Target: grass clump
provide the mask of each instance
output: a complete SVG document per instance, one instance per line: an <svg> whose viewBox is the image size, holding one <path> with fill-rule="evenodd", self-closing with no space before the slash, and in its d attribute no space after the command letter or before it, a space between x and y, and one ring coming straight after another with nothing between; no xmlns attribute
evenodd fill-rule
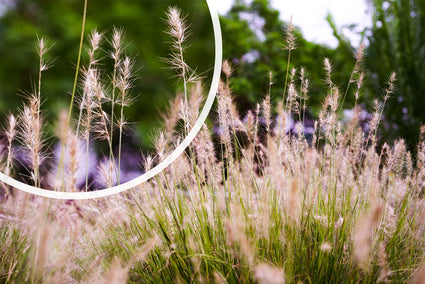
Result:
<svg viewBox="0 0 425 284"><path fill-rule="evenodd" d="M392 146L378 147L378 129L382 116L383 103L377 103L366 132L359 125L360 108L356 105L352 119L344 123L339 120L339 103L346 98L350 84L355 84L356 103L363 79L357 62L344 97L332 81L332 67L328 58L324 62L328 95L313 129L308 129L303 121L308 91L308 82L303 71L288 71L288 83L281 101L274 107L269 95L243 118L239 115L233 101L230 83L232 66L227 62L223 63L226 81L221 82L217 99L217 123L213 131L206 124L183 156L153 179L131 191L105 199L78 201L47 200L17 192L4 199L1 209L0 241L3 249L0 265L4 282L25 280L30 282L133 283L199 283L206 282L229 283L284 283L407 282L421 283L424 279L425 206L423 192L424 185L425 141L420 140L416 164L402 139ZM146 157L144 164L146 171L165 157L182 138L181 125L187 131L196 120L204 96L200 81L191 81L180 49L175 45L172 57L185 86L184 93L176 96L164 118L165 130L157 135L155 146L156 156ZM92 59L84 73L82 105L80 109L81 129L86 142L90 140L91 127L111 139L112 131L101 108L106 93L100 86L96 60ZM119 97L113 109L118 109L120 122L127 89L122 89L128 79L125 71L132 63L125 58L115 62L112 84L112 97ZM64 162L70 170L77 167L72 161L73 154L78 147L72 138L79 133L64 135L66 151ZM114 164L112 158L103 168L108 186L114 182ZM384 101L391 95L396 80L392 74L385 90ZM168 13L171 26L178 14L172 8ZM92 116L99 116L100 125L92 125ZM95 32L91 37L93 43L99 35ZM34 184L40 180L34 171ZM91 59L95 49L92 44ZM69 184L74 187L72 177Z"/></svg>

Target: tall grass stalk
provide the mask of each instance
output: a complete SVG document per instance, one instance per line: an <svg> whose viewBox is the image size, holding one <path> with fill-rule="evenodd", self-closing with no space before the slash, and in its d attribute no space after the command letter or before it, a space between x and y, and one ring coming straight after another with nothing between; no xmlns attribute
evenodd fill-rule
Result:
<svg viewBox="0 0 425 284"><path fill-rule="evenodd" d="M283 95L283 100L286 95L286 93L288 81L290 67L291 57L291 53L296 47L295 40L296 42L295 33L295 28L292 23L292 15L289 24L286 29L285 34L286 35L284 48L288 51L288 57L286 71L285 81Z"/></svg>
<svg viewBox="0 0 425 284"><path fill-rule="evenodd" d="M362 78L361 65L363 61L364 57L364 52L365 44L362 42L357 50L355 54L355 60L356 58L355 64L349 78L346 89L344 93L344 95L340 104L340 108L341 110L344 106L345 101L349 91L352 84L356 82L361 84ZM356 107L356 106L358 95L357 93L359 88L358 88L356 93L355 96L355 100L356 102L354 108Z"/></svg>
<svg viewBox="0 0 425 284"><path fill-rule="evenodd" d="M130 106L132 101L129 97L129 91L132 86L132 70L133 64L129 57L125 57L122 61L119 67L119 78L117 81L117 87L120 93L120 116L118 122L119 133L118 152L118 173L117 182L120 183L121 163L122 139L124 128L126 124L124 113L124 108Z"/></svg>
<svg viewBox="0 0 425 284"><path fill-rule="evenodd" d="M176 162L154 179L127 193L102 200L66 202L55 200L49 208L46 220L52 245L37 268L26 264L25 252L15 243L17 250L7 251L0 267L6 267L7 260L15 259L16 267L25 267L22 272L11 268L10 272L1 274L13 281L25 278L25 274L34 269L41 271L44 279L69 279L82 282L92 279L118 279L129 282L172 283L177 279L183 282L221 281L228 282L265 282L275 280L279 283L312 282L324 283L393 281L403 282L420 277L424 252L425 225L423 219L425 212L420 182L415 180L423 170L410 164L405 145L401 142L392 147L386 146L385 154L376 152L375 145L369 143L377 138L349 133L359 131L358 126L340 129L334 116L338 107L336 98L329 97L318 127L323 129L325 139L319 148L308 143L304 137L291 137L284 134L285 122L279 123L269 131L274 134L261 141L258 125L259 113L267 115L269 106L267 98L249 119L242 120L236 112L227 83L222 83L219 98L220 123L229 132L222 132L224 145L221 155L224 159L216 159L209 129L205 126L193 143L194 154L180 156ZM11 196L2 206L3 221L0 226L0 232L13 229L22 235L19 240L29 243L27 250L35 250L30 214L16 215L13 209L22 202ZM161 135L157 143L158 156L164 157L170 144L177 143L180 135ZM233 144L234 131L240 131L249 137L248 144ZM40 210L40 198L35 198L26 204L28 213ZM55 262L63 246L75 253L65 254L67 261ZM7 243L10 237L0 235L0 242ZM235 147L242 147L239 156L234 156ZM287 109L281 102L277 112ZM110 169L105 168L105 176L110 178ZM146 159L147 169L151 168L151 160ZM360 140L354 143L349 137L355 137ZM425 147L418 149L424 155ZM54 246L60 240L62 246Z"/></svg>
<svg viewBox="0 0 425 284"><path fill-rule="evenodd" d="M184 94L185 104L187 107L188 99L188 91L187 87L188 79L188 67L185 62L183 53L184 51L184 45L187 35L187 31L188 27L181 16L180 10L176 7L170 7L167 13L167 19L169 27L168 33L173 39L171 58L170 62L174 68L179 72L179 75L183 81Z"/></svg>
<svg viewBox="0 0 425 284"><path fill-rule="evenodd" d="M123 37L123 33L121 29L114 28L112 39L111 43L112 43L113 50L111 52L111 57L114 61L112 80L111 116L110 131L110 148L112 148L113 135L115 122L114 123L115 107L115 98L116 94L115 93L119 83L118 81L117 74L119 66L121 59ZM122 127L120 127L119 150L118 160L117 179L118 185L120 182L120 176L121 154L121 147ZM121 107L121 120L123 117L123 108ZM112 150L110 153L110 158L112 161L113 155Z"/></svg>
<svg viewBox="0 0 425 284"><path fill-rule="evenodd" d="M71 96L71 100L69 106L67 122L67 129L69 129L75 97L80 68L80 64L81 60L83 45L84 40L85 28L87 12L87 6L88 0L84 0L84 4L82 22L81 34L80 39L79 50L78 52L76 68L74 80ZM57 179L61 178L62 174L64 170L63 166L64 162L64 154L63 150L65 145L66 138L62 143L61 151L58 168ZM65 130L65 133L67 133L67 130ZM55 189L58 190L58 188Z"/></svg>
<svg viewBox="0 0 425 284"><path fill-rule="evenodd" d="M185 17L181 17L181 11L176 7L170 7L167 12L167 20L168 28L167 33L172 39L170 56L165 61L169 63L172 70L175 70L183 82L184 104L182 105L183 109L183 119L185 123L185 133L189 133L189 112L190 112L188 103L189 91L189 84L197 81L198 79L196 74L187 64L184 58L184 52L186 48L186 41L189 35L188 31L189 27L185 21Z"/></svg>
<svg viewBox="0 0 425 284"><path fill-rule="evenodd" d="M13 155L12 151L13 151L12 147L13 143L14 140L17 135L17 121L14 115L10 113L8 120L8 127L5 131L6 136L7 140L7 154L6 161L5 174L8 176L12 175L11 174L13 163ZM11 194L10 189L9 187L6 187L7 194L9 195Z"/></svg>
<svg viewBox="0 0 425 284"><path fill-rule="evenodd" d="M93 69L91 68L94 66L98 63L98 60L96 56L96 52L100 47L101 42L102 38L102 35L95 30L91 33L90 40L90 48L88 52L89 54L89 63L86 72L90 72L88 71ZM87 90L83 90L83 96L81 99L80 106L80 110L77 122L77 126L76 133L80 133L80 128L83 117L83 110L88 110L87 107L86 99L87 94ZM89 82L85 82L85 84L84 88L88 88L87 83ZM85 77L87 81L87 75L83 77ZM86 102L86 106L84 105Z"/></svg>
<svg viewBox="0 0 425 284"><path fill-rule="evenodd" d="M304 79L298 87L295 70L288 75L288 96L274 106L269 95L243 118L237 111L231 88L231 67L228 62L223 65L226 81L220 83L217 106L218 123L214 126L215 134L207 124L194 140L191 149L153 179L128 192L99 200L55 200L48 203L43 198L17 192L4 198L0 206L0 282L12 283L25 282L92 282L100 279L107 283L121 282L140 283L210 282L229 283L347 283L405 282L422 283L424 275L425 206L423 189L424 181L425 142L420 141L416 166L403 140L378 148L378 127L382 119L382 110L395 85L395 74L391 76L384 94L384 104L377 103L368 133L363 133L357 119L345 125L337 119L340 102L339 90L332 80L332 68L329 60L325 60L326 80L329 92L315 126L313 142L307 139L299 127L296 135L287 133L287 119L304 109L308 89ZM159 133L155 142L156 156L144 159L145 171L159 163L182 140L183 134L175 131L181 118L189 127L197 117L197 110L186 111L188 105L200 106L205 91L198 82L171 101L164 132ZM89 109L107 140L113 129L106 122L102 106L105 88L98 69L94 65L83 71L83 114L91 116ZM34 135L41 124L38 95L34 94L22 112L23 128L18 131L32 158L32 172L35 184L40 184L42 171L35 170L41 163L41 135ZM116 93L119 111L120 142L125 124L124 114L131 80L131 60L125 58L118 63ZM115 185L116 164L109 158L100 163L100 173L106 186ZM68 132L62 136L67 154L75 150L78 134ZM70 172L71 180L59 186L74 188L73 175L78 167L78 161L63 161ZM81 121L88 146L93 121L84 117ZM9 129L14 129L12 116Z"/></svg>

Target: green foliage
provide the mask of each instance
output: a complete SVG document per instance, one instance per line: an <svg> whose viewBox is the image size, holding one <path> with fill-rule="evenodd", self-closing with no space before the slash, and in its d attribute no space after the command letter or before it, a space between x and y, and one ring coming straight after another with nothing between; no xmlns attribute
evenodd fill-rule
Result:
<svg viewBox="0 0 425 284"><path fill-rule="evenodd" d="M184 283L214 282L222 279L229 283L257 283L261 263L275 269L274 273L284 275L287 283L375 283L383 281L405 282L413 275L423 256L422 242L424 234L422 223L416 209L420 210L418 188L414 186L402 197L394 198L394 194L405 190L405 185L399 185L401 176L392 174L384 179L389 183L379 184L376 193L384 204L368 198L376 184L370 174L379 168L379 164L373 166L366 160L351 187L342 183L343 177L331 172L339 173L343 164L337 157L339 149L334 149L328 158L320 154L316 171L312 171L306 183L302 185L293 180L280 189L273 177L274 172L265 177L245 176L240 169L231 164L234 181L211 181L209 185L196 184L185 178L162 174L151 184L143 187L143 195L136 191L128 202L121 204L123 212L128 212L128 221L122 224L113 220L103 228L108 237L99 242L95 241L90 247L92 254L86 259L80 260L82 267L91 262L99 255L106 255L103 264L106 270L112 270L111 263L115 256L129 268L128 279L129 283L174 283L177 279ZM301 204L295 220L292 219L286 194L297 194L294 201ZM356 258L356 251L363 249L360 245L368 248L366 268L362 266ZM371 234L367 244L355 241L359 229L364 230L361 234ZM377 207L380 212L375 225L370 225L368 221ZM326 179L329 187L310 193ZM204 180L195 167L191 179ZM301 169L294 177L290 172L285 178L301 178L298 174L305 173L306 169ZM189 186L187 191L182 187L174 188L175 183ZM299 186L300 192L293 192L289 187ZM151 189L157 189L158 195L151 194ZM371 181L363 185L363 179Z"/></svg>
<svg viewBox="0 0 425 284"><path fill-rule="evenodd" d="M7 272L21 282L22 275L37 275L48 283L79 282L90 283L100 279L110 284L126 280L131 283L201 283L205 282L252 283L270 280L279 283L350 283L405 282L425 272L423 263L425 230L423 192L425 144L421 145L418 165L414 166L403 141L378 153L376 145L376 132L373 126L368 136L363 135L356 119L346 125L340 124L336 118L339 107L333 84L328 90L321 117L310 142L302 135L295 136L285 135L285 120L276 126L272 136L268 131L261 140L260 118L252 116L245 121L235 113L229 84L224 84L218 95L218 111L222 135L218 138L223 145L216 154L209 129L205 126L184 155L153 179L128 192L103 199L89 200L52 200L42 207L40 197L29 198L17 191L3 199L0 232L2 281ZM181 141L182 136L176 131L157 140L158 156L163 156L165 150ZM293 102L279 97L281 105L275 110L284 116L284 111L293 109ZM273 108L267 99L261 102L261 112L268 118ZM248 139L236 156L235 145L242 145L235 131L242 131ZM38 212L43 222L37 222L33 214L24 212ZM196 108L190 108L191 117L198 112ZM16 208L23 210L24 214L15 214ZM379 107L373 117L380 118ZM30 249L35 257L28 257Z"/></svg>
<svg viewBox="0 0 425 284"><path fill-rule="evenodd" d="M83 8L82 2L77 0L65 1L17 0L15 5L0 18L0 38L2 42L0 49L0 114L20 106L20 98L17 94L33 91L33 85L37 77L38 60L34 43L37 36L48 38L53 46L47 56L52 60L52 68L43 73L42 93L45 103L44 108L49 110L46 114L51 121L57 118L58 110L68 108L78 50ZM117 1L111 0L89 0L86 29L87 34L95 28L110 35L114 26L125 30L128 43L127 52L129 56L136 56L135 70L138 70L134 94L139 96L136 107L131 108L128 113L129 121L141 122L136 125L143 134L145 141L152 133L152 129L159 126L159 110L163 110L166 103L175 92L177 79L174 72L167 69L168 65L160 58L166 58L169 53L169 39L165 32L166 28L165 15L168 6L175 5L175 1L165 0L140 1L136 0ZM187 49L186 62L209 80L214 60L214 43L212 26L206 2L185 0L178 3L191 29L190 45ZM112 66L107 55L103 60L105 66ZM109 53L110 47L104 44L104 50ZM83 62L88 62L86 57Z"/></svg>
<svg viewBox="0 0 425 284"><path fill-rule="evenodd" d="M0 283L19 283L26 282L31 273L31 269L29 269L28 264L30 261L31 246L29 241L24 232L14 224L8 221L2 220L0 226Z"/></svg>
<svg viewBox="0 0 425 284"><path fill-rule="evenodd" d="M373 22L372 33L368 38L370 43L367 52L368 56L367 67L370 72L369 77L372 91L378 94L381 87L380 83L384 81L392 71L397 72L398 83L395 94L388 102L385 113L384 126L384 132L388 139L394 139L400 136L406 138L410 149L415 151L419 135L419 126L425 123L425 39L425 2L420 0L399 0L393 1L373 0Z"/></svg>
<svg viewBox="0 0 425 284"><path fill-rule="evenodd" d="M255 108L255 103L266 95L269 88L269 71L273 76L272 100L276 101L281 98L284 86L287 67L288 53L284 48L285 40L284 33L288 26L279 19L279 12L271 7L268 0L255 0L250 4L245 4L242 0L236 3L226 17L221 18L224 46L224 58L229 59L236 69L231 80L231 86L239 108L242 112ZM328 47L306 41L299 30L297 30L296 49L292 51L290 69L304 67L310 82L310 100L308 104L317 115L321 103L326 95L326 90L323 85L324 73L322 65L316 61L326 57L331 58L334 68L333 80L338 85L348 81L354 61L353 54L354 50L347 51L346 46L341 46L334 50ZM303 19L294 19L295 23ZM351 97L347 103L352 103Z"/></svg>

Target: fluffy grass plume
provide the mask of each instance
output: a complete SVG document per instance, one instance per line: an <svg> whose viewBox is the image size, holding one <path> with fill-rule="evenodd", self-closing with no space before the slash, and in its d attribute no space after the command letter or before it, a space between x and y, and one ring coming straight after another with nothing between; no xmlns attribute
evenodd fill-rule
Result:
<svg viewBox="0 0 425 284"><path fill-rule="evenodd" d="M391 94L395 83L395 74L391 76L384 94L384 102L377 102L367 133L360 128L356 104L352 121L343 122L338 119L340 106L346 95L358 96L363 78L360 61L362 57L362 46L356 55L357 61L349 83L357 87L343 95L332 81L332 66L329 58L324 60L328 95L313 129L306 129L299 112L305 111L308 94L308 81L302 69L288 70L284 96L277 105L272 105L269 95L244 117L240 116L232 97L231 80L232 66L227 62L223 64L225 79L220 85L216 112L218 121L213 130L206 124L183 156L156 177L128 192L103 199L76 201L49 200L15 191L5 195L0 208L0 281L7 283L31 282L36 283L198 283L347 283L403 282L422 283L424 278L425 219L424 184L425 140L419 141L416 164L402 140L379 148L377 135L384 103ZM96 47L103 35L96 32L91 35L90 62L83 70L81 82L82 89L77 131L61 133L67 176L56 175L61 186L75 191L75 177L81 167L84 174L84 190L88 187L88 164L82 156L89 156L89 141L98 133L109 143L114 129L120 129L125 125L122 112L127 106L127 92L131 87L131 60L117 52L121 43L116 30L113 35L111 56L116 59L112 79L107 88L97 67ZM167 13L173 45L172 59L186 87L184 94L176 95L164 117L164 131L158 133L155 145L156 153L144 158L145 169L149 169L164 158L183 138L178 126L181 120L189 127L197 117L197 106L201 104L205 93L200 83L191 81L181 48L186 28L177 9L172 7ZM13 141L24 142L29 158L31 181L37 185L44 181L43 157L40 100L36 94L23 110L21 128L17 128L16 118L10 115L4 150L0 151L4 169L12 172ZM108 187L120 182L119 162L107 154L99 167L99 176ZM116 112L105 114L101 105L113 101ZM289 27L287 51L296 47ZM83 141L84 154L78 157L75 152ZM66 112L59 124L66 125Z"/></svg>

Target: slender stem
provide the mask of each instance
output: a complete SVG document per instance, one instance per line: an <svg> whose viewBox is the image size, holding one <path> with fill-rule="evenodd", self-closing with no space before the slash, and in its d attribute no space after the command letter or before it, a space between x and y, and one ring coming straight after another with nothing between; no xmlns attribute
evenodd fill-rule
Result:
<svg viewBox="0 0 425 284"><path fill-rule="evenodd" d="M79 130L81 125L81 121L84 107L80 106L80 110L78 119L77 124L77 128L76 132L77 136L79 134ZM91 61L88 66L87 70L89 73L91 69L93 65L93 64ZM86 97L86 93L84 91L83 94L82 101L83 103Z"/></svg>
<svg viewBox="0 0 425 284"><path fill-rule="evenodd" d="M88 191L88 186L89 168L89 152L90 134L90 126L92 114L92 112L91 108L87 107L87 111L86 109L87 115L87 123L85 131L86 145L86 165L85 186L85 190Z"/></svg>
<svg viewBox="0 0 425 284"><path fill-rule="evenodd" d="M121 90L121 105L120 114L119 127L119 131L118 160L118 184L120 184L120 177L121 163L122 143L123 129L125 121L124 118L124 113L125 101L127 93L127 91L125 87L124 87L127 83L127 79L124 79L125 81L121 83L123 83L123 87ZM123 77L126 78L126 76Z"/></svg>
<svg viewBox="0 0 425 284"><path fill-rule="evenodd" d="M289 76L289 71L291 55L291 49L289 49L288 54L287 68L286 73L285 83L284 87L283 98L282 98L284 102L284 98L286 94L288 78Z"/></svg>
<svg viewBox="0 0 425 284"><path fill-rule="evenodd" d="M38 176L39 176L38 172L38 168L37 161L38 157L37 152L35 147L33 150L32 157L33 161L32 162L33 172L34 186L37 187L38 187Z"/></svg>
<svg viewBox="0 0 425 284"><path fill-rule="evenodd" d="M121 123L123 123L122 120L121 120L120 124L119 137L118 158L118 184L120 184L120 172L121 160L121 156L122 138L122 125ZM122 119L123 115L123 105L121 108L121 119Z"/></svg>
<svg viewBox="0 0 425 284"><path fill-rule="evenodd" d="M188 100L187 87L186 70L186 69L183 65L182 68L182 74L184 86L185 102L186 108L187 106ZM181 46L180 49L180 54L182 62L184 62L183 56L183 52Z"/></svg>
<svg viewBox="0 0 425 284"><path fill-rule="evenodd" d="M36 120L39 124L40 122L40 118L41 96L41 82L43 63L43 57L44 56L40 55L39 60L39 67L38 82L37 101L36 99L37 105ZM37 147L33 150L35 150L34 157L35 161L34 162L34 171L35 185L36 187L40 187L39 180L39 166L38 162L39 156L38 150L39 152L39 147ZM41 140L40 133L38 126L37 129L33 129L36 131L35 135L36 135L35 139L36 143L40 143L40 138Z"/></svg>
<svg viewBox="0 0 425 284"><path fill-rule="evenodd" d="M67 127L69 127L74 100L75 98L76 88L78 80L79 71L83 45L84 37L85 24L86 20L87 8L87 1L89 0L84 0L84 9L83 16L81 33L80 40L79 50L75 75L74 80L73 88L72 92L71 101L69 108L67 124Z"/></svg>
<svg viewBox="0 0 425 284"><path fill-rule="evenodd" d="M114 61L113 80L112 84L113 84L112 88L112 92L111 111L111 121L110 134L111 139L110 143L112 143L113 139L114 118L115 100L115 96L116 84L117 80L116 78L118 63L118 58L115 58ZM112 159L112 157L113 153L111 151L110 153L110 159Z"/></svg>
<svg viewBox="0 0 425 284"><path fill-rule="evenodd" d="M90 135L89 131L87 134L86 143L86 169L85 190L88 191L88 184L89 168L88 170L89 162L89 144L90 138L89 140Z"/></svg>
<svg viewBox="0 0 425 284"><path fill-rule="evenodd" d="M112 153L113 153L112 142L110 134L108 128L107 120L105 117L102 105L102 102L100 97L98 97L99 106L100 114L102 120L102 124L104 125L106 135L106 139L108 143L110 154L110 158L113 164L114 169L115 167L115 158ZM117 179L118 177L118 173L116 169L115 168L115 172ZM111 123L113 123L112 121Z"/></svg>
<svg viewBox="0 0 425 284"><path fill-rule="evenodd" d="M345 91L342 101L340 105L340 110L342 109L345 102L346 96L347 96L351 85L353 80L354 74L354 73L356 70L356 66L355 66L350 76L350 78ZM357 62L356 63L357 65Z"/></svg>
<svg viewBox="0 0 425 284"><path fill-rule="evenodd" d="M10 174L10 170L12 162L12 140L10 137L8 140L7 154L6 171L5 170L6 175L8 175Z"/></svg>
<svg viewBox="0 0 425 284"><path fill-rule="evenodd" d="M5 173L8 177L9 176L11 172L12 160L12 137L10 137L8 138L7 159ZM11 193L10 187L5 184L6 192L10 197ZM12 129L11 131L13 131Z"/></svg>
<svg viewBox="0 0 425 284"><path fill-rule="evenodd" d="M182 63L182 73L184 89L185 99L185 108L184 113L186 121L185 129L186 133L185 134L187 135L189 131L188 127L189 123L188 98L187 86L186 69L184 61L183 52L183 48L181 42L179 42L179 45L180 59Z"/></svg>
<svg viewBox="0 0 425 284"><path fill-rule="evenodd" d="M108 142L110 154L112 153L112 146L111 137L109 133L108 128L107 119L105 117L105 113L102 106L101 100L99 97L99 106L100 114L102 121L102 123L104 126L105 127L106 139ZM113 159L113 154L112 157Z"/></svg>
<svg viewBox="0 0 425 284"><path fill-rule="evenodd" d="M39 118L41 97L41 80L42 66L43 62L42 60L42 56L40 56L39 70L38 83L38 95L37 93L38 99L37 118Z"/></svg>
<svg viewBox="0 0 425 284"><path fill-rule="evenodd" d="M78 79L83 44L84 38L84 34L86 21L87 9L87 4L88 0L84 0L84 6L82 24L80 39L79 49L76 68L71 98L71 101L69 107L67 122L65 132L65 138L62 142L61 153L58 169L58 178L60 175L61 171L63 171L64 159L64 153L65 145L68 133L68 131L70 123L75 96Z"/></svg>

